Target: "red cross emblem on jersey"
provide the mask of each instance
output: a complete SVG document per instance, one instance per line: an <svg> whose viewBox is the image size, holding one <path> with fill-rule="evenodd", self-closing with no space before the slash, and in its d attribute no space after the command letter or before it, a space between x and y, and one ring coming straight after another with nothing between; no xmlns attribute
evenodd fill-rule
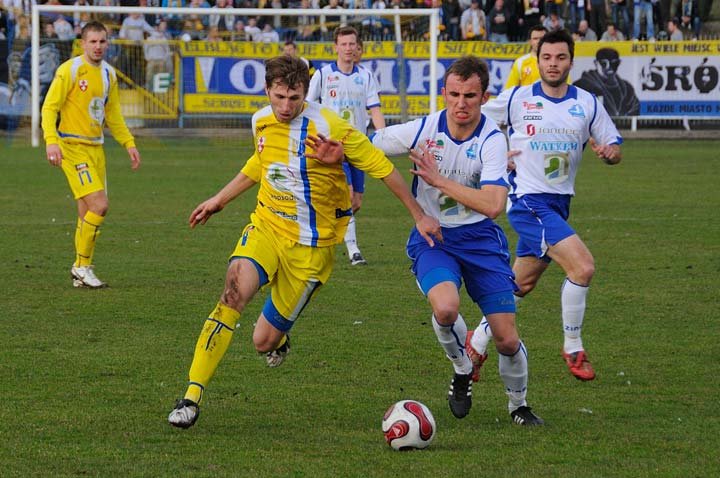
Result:
<svg viewBox="0 0 720 478"><path fill-rule="evenodd" d="M86 91L88 87L88 81L85 79L83 79L79 81L79 87L82 92Z"/></svg>

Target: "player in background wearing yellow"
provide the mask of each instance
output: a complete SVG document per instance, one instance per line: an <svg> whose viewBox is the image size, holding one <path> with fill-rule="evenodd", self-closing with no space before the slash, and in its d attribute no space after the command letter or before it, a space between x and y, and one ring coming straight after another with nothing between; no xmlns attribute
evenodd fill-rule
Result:
<svg viewBox="0 0 720 478"><path fill-rule="evenodd" d="M528 41L530 45L530 52L518 58L514 61L508 78L505 84L504 89L520 86L530 85L540 79L537 58L537 47L540 40L547 32L546 28L540 24L534 26L530 29Z"/></svg>
<svg viewBox="0 0 720 478"><path fill-rule="evenodd" d="M252 122L255 150L237 176L215 195L195 208L188 219L191 227L204 223L231 201L259 183L256 207L230 258L224 291L200 333L189 374L189 384L183 399L179 400L167 419L170 425L186 429L196 422L203 393L228 347L241 313L262 286L269 286L270 294L252 332L255 349L266 356L268 367L281 365L289 350L288 333L316 290L328 280L333 267L336 245L342 242L352 210L342 164L343 150L347 161L383 182L410 212L420 233L430 245L435 245L432 236L442 239L438 221L424 213L400 174L382 152L371 144L367 137L331 110L314 102L305 101L310 81L307 65L299 58L284 55L266 61L265 85L270 105L253 114Z"/></svg>
<svg viewBox="0 0 720 478"><path fill-rule="evenodd" d="M46 147L47 159L51 165L62 167L77 203L78 216L75 238L76 257L71 272L74 287L100 288L107 285L96 277L92 265L96 241L108 209L108 197L106 191L106 167L103 146L104 141L103 128L106 124L117 141L127 149L133 171L140 166L141 158L132 135L126 125L121 113L117 80L114 68L103 60L108 44L107 30L102 23L91 21L81 29L81 45L83 54L65 62L57 70L42 107L42 125ZM61 123L56 127L59 114Z"/></svg>

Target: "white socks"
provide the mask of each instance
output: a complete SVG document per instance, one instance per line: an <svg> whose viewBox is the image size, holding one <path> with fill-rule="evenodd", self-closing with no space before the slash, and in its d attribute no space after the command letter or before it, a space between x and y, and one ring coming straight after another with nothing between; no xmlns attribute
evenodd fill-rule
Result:
<svg viewBox="0 0 720 478"><path fill-rule="evenodd" d="M465 352L464 344L467 333L467 327L462 316L458 313L457 319L454 324L448 326L440 325L433 314L432 321L433 327L439 342L442 346L447 356L453 364L456 373L465 375L472 373L472 363Z"/></svg>
<svg viewBox="0 0 720 478"><path fill-rule="evenodd" d="M586 296L590 287L577 285L566 278L563 284L561 291L562 314L564 337L564 352L569 354L583 350L582 340L580 336L586 307Z"/></svg>
<svg viewBox="0 0 720 478"><path fill-rule="evenodd" d="M344 239L347 249L348 255L351 259L355 253L359 253L360 251L357 245L357 243L355 217L353 214L350 218Z"/></svg>
<svg viewBox="0 0 720 478"><path fill-rule="evenodd" d="M511 356L499 354L499 372L506 389L506 394L509 398L508 407L510 414L519 407L527 405L526 399L528 379L528 371L527 352L524 345L521 340L518 350Z"/></svg>

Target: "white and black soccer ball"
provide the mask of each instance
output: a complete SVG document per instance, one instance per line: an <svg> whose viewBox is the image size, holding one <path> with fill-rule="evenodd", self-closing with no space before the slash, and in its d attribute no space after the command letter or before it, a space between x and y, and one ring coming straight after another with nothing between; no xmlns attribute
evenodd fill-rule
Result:
<svg viewBox="0 0 720 478"><path fill-rule="evenodd" d="M382 427L386 442L395 450L400 450L424 449L430 445L436 433L436 425L433 415L425 405L417 401L411 400L402 400L392 405L386 412L383 418Z"/></svg>

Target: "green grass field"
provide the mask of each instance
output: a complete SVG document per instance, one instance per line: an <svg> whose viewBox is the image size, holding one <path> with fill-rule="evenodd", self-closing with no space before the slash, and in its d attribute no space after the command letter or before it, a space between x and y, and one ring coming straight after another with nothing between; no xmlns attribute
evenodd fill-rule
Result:
<svg viewBox="0 0 720 478"><path fill-rule="evenodd" d="M370 266L352 269L340 246L333 278L315 298L293 330L293 352L280 369L267 369L252 347L250 330L265 298L262 293L245 313L232 345L207 392L198 424L187 432L171 428L166 415L183 392L197 334L223 288L225 262L256 200L253 192L235 202L203 228L189 230L186 219L193 207L227 182L243 164L249 149L228 140L139 140L145 164L133 174L123 151L114 144L108 146L110 211L97 247L96 268L111 288L97 291L72 289L69 277L76 210L61 172L47 165L42 151L6 141L0 154L1 214L0 261L2 265L0 374L3 400L0 410L0 475L10 477L82 476L305 477L707 477L720 475L719 360L720 197L718 183L720 141L628 141L624 147L624 162L611 169L588 154L579 176L571 221L596 258L597 271L589 297L583 338L599 376L593 383L581 383L570 376L560 358L562 339L559 305L560 269L552 266L535 291L520 305L518 323L530 354L530 403L548 426L527 430L510 424L503 388L497 374L497 354L492 354L475 389L473 411L464 421L453 418L444 399L452 370L432 332L429 309L414 283L403 247L412 221L378 181L369 180L365 204L357 220L360 242ZM379 425L387 406L405 397L421 400L433 411L439 431L430 449L399 454L386 447ZM474 328L480 316L477 309L465 296L461 311Z"/></svg>

